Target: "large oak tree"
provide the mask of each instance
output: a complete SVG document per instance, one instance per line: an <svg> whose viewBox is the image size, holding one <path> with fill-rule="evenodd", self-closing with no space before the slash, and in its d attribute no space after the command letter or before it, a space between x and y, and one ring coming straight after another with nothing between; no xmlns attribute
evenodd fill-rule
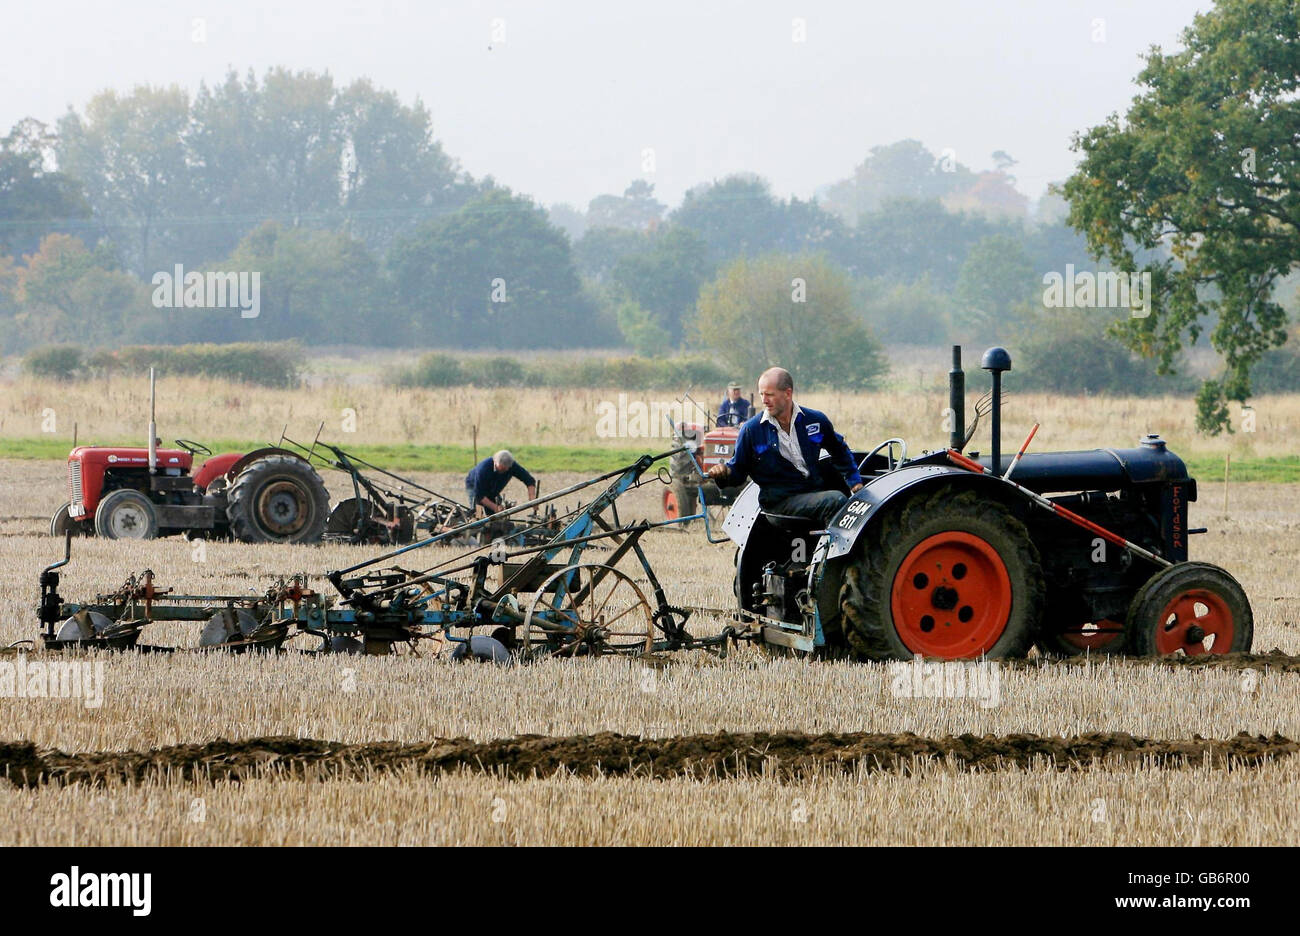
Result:
<svg viewBox="0 0 1300 936"><path fill-rule="evenodd" d="M1070 204L1069 223L1085 235L1091 252L1124 271L1141 270L1152 273L1153 301L1150 316L1118 322L1114 332L1136 351L1159 360L1162 371L1169 371L1183 344L1197 341L1211 319L1210 341L1226 362L1222 377L1204 382L1198 397L1198 426L1215 434L1227 425L1227 401L1249 397L1251 365L1268 349L1285 341L1286 314L1274 293L1278 283L1300 260L1300 98L1300 14L1294 0L1220 0L1212 11L1197 16L1182 36L1184 47L1169 54L1153 46L1137 79L1142 90L1122 119L1118 114L1075 138L1075 149L1084 155L1079 168L1063 187Z"/></svg>

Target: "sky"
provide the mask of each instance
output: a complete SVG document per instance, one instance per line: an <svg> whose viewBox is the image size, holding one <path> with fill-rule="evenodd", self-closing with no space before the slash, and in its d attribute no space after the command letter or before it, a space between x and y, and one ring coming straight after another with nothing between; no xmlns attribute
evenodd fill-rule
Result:
<svg viewBox="0 0 1300 936"><path fill-rule="evenodd" d="M0 38L0 133L28 115L50 123L103 89L176 84L193 91L203 82L218 84L229 69L261 73L271 66L330 72L340 85L362 76L430 108L436 137L472 176L488 176L547 205L563 201L583 208L596 194L621 192L633 178L651 181L660 200L674 206L688 189L741 170L765 176L779 196L809 198L821 187L850 175L873 147L912 137L976 170L991 168L993 150L1010 153L1018 188L1032 199L1069 174L1078 157L1069 150L1071 135L1125 109L1135 93L1141 53L1153 44L1172 49L1196 12L1211 8L1210 0L889 0L654 1L314 0L310 2L100 0L9 4Z"/></svg>

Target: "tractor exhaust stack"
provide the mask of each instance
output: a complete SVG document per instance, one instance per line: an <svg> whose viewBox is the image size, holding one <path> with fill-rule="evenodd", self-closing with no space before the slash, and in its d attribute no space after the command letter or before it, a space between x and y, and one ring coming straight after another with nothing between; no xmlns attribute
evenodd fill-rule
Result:
<svg viewBox="0 0 1300 936"><path fill-rule="evenodd" d="M995 346L985 351L980 366L992 373L991 406L990 410L991 420L991 459L993 474L1001 475L1000 450L1001 375L1012 368L1011 357L1005 348Z"/></svg>
<svg viewBox="0 0 1300 936"><path fill-rule="evenodd" d="M953 364L949 374L949 405L951 425L949 448L960 452L964 448L965 430L965 412L964 403L965 397L964 372L962 368L960 345L952 345Z"/></svg>
<svg viewBox="0 0 1300 936"><path fill-rule="evenodd" d="M148 466L150 474L155 474L157 469L157 445L155 399L155 370L151 366L150 371L150 417L148 431Z"/></svg>

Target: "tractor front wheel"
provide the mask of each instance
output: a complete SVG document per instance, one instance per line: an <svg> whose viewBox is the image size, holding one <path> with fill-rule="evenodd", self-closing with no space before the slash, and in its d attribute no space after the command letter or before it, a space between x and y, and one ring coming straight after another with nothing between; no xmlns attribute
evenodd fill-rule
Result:
<svg viewBox="0 0 1300 936"><path fill-rule="evenodd" d="M1044 610L1045 587L1038 553L1025 526L1005 505L971 491L946 486L935 492L918 494L876 519L857 558L846 570L840 592L841 623L845 640L857 654L873 660L910 659L916 655L940 659L999 658L1024 656L1032 644Z"/></svg>
<svg viewBox="0 0 1300 936"><path fill-rule="evenodd" d="M1129 608L1126 630L1129 651L1137 655L1160 656L1181 652L1188 656L1249 651L1253 640L1253 613L1244 590L1231 574L1218 566L1201 562L1181 562L1157 572L1138 591Z"/></svg>
<svg viewBox="0 0 1300 936"><path fill-rule="evenodd" d="M227 491L227 513L234 538L245 542L314 543L321 541L329 512L329 497L323 482L312 466L304 460L288 454L270 454L254 460L234 478Z"/></svg>
<svg viewBox="0 0 1300 936"><path fill-rule="evenodd" d="M110 539L153 539L158 535L159 525L153 503L140 491L129 488L123 488L111 492L100 500L96 510L94 523L96 535Z"/></svg>

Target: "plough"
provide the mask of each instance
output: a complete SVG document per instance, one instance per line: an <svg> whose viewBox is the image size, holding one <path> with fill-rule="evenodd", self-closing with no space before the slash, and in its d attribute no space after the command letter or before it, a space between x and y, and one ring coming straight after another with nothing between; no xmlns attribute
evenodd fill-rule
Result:
<svg viewBox="0 0 1300 936"><path fill-rule="evenodd" d="M658 522L622 523L615 503L653 466L684 451L680 447L479 520L462 523L326 576L336 595L318 595L302 576L277 580L262 596L181 596L159 588L148 570L91 603L66 603L58 594L60 568L70 560L71 536L65 537L65 557L42 572L40 617L46 646L135 647L142 629L158 620L201 623L200 647L278 647L297 633L319 637L322 650L381 653L428 638L456 641L455 653L488 659L616 654L700 648L723 652L734 641L755 641L781 653L879 660L1003 658L1025 656L1034 645L1042 654L1125 653L1144 656L1247 652L1253 641L1253 611L1242 585L1224 568L1189 559L1190 511L1198 493L1183 461L1156 435L1146 435L1135 448L1025 454L1029 439L1008 467L1001 461L1000 378L1012 363L1004 348L988 349L981 364L994 377L987 405L977 404L976 417L992 416L990 455L962 451L975 433L965 427L964 373L955 347L949 409L954 415L948 446L909 459L903 439L890 439L854 457L865 484L852 492L825 455L816 465L822 487L844 493L844 503L822 530L808 518L765 510L753 480L736 496L717 540L707 510ZM707 540L737 544L733 622L716 635L696 639L684 627L694 609L671 605L640 544L646 531L703 518ZM493 540L422 571L396 565L421 548L458 541L598 484L606 485L589 503L525 528L517 541ZM630 553L642 566L636 579L618 567ZM603 546L602 562L583 561L585 550ZM656 477L670 484L669 470L661 464ZM544 528L544 542L527 543Z"/></svg>
<svg viewBox="0 0 1300 936"><path fill-rule="evenodd" d="M314 466L337 470L349 475L354 495L337 503L329 514L323 537L326 541L344 542L356 545L406 545L421 538L462 526L474 519L474 511L468 506L415 481L373 464L342 448L319 440L319 432L309 447L282 434L279 445L297 451ZM542 546L560 529L554 504L550 504L522 522L496 515L495 521L473 531L480 545L500 539L510 545ZM472 540L462 536L454 545L466 545Z"/></svg>
<svg viewBox="0 0 1300 936"><path fill-rule="evenodd" d="M670 604L640 543L649 530L697 519L702 515L657 522L620 522L616 503L622 494L645 483L668 481L662 466L655 477L642 480L649 468L677 453L644 456L629 465L483 519L465 522L325 576L336 593L329 596L312 589L304 575L279 578L261 595L183 595L158 586L151 570L130 577L121 588L87 602L66 602L59 593L61 569L71 561L71 536L66 536L64 558L46 567L40 575L42 638L46 649L81 648L173 650L139 642L144 629L159 622L187 622L201 626L197 648L241 650L278 648L293 636L305 634L320 639L318 652L389 653L405 643L415 653L421 639L459 643L458 654L490 659L513 653L525 658L641 653L703 648L720 654L745 632L729 626L717 634L697 639L685 629L691 610ZM510 516L548 506L546 528L557 528L542 544L513 547L498 539L418 571L396 565L430 546L460 541ZM555 501L601 484L606 486L587 504L556 515ZM618 565L630 554L637 560L650 592ZM583 562L584 551L599 544L609 549L599 562ZM491 628L491 637L473 631Z"/></svg>

